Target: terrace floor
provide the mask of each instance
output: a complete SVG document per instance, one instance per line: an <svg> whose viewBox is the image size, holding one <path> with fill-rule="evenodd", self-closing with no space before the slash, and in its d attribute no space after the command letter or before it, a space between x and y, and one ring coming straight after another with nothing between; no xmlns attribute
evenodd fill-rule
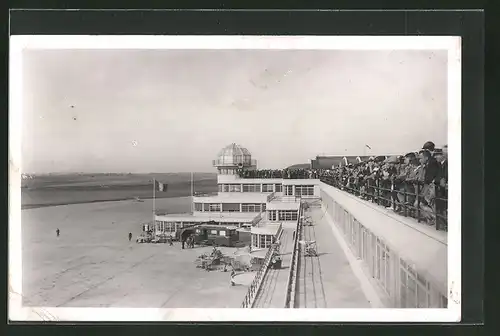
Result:
<svg viewBox="0 0 500 336"><path fill-rule="evenodd" d="M281 248L280 253L282 260L282 267L278 269L269 268L263 280L260 291L257 295L253 308L284 308L285 303L287 286L290 269L290 265L292 260L293 244L293 233L295 230L295 225L284 224L283 233L281 237Z"/></svg>
<svg viewBox="0 0 500 336"><path fill-rule="evenodd" d="M346 256L335 237L329 222L321 208L311 207L306 213L312 220L313 226L304 226L302 240L316 241L318 256L312 257L300 256L299 267L298 285L296 303L296 308L371 308L370 303L363 292L360 282L353 272Z"/></svg>

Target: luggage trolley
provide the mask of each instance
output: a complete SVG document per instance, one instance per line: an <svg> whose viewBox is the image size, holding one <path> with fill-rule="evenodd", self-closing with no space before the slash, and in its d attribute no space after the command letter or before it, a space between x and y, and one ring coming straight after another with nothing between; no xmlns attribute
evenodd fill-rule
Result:
<svg viewBox="0 0 500 336"><path fill-rule="evenodd" d="M313 226L313 222L311 217L302 215L300 218L301 220L303 225L306 226Z"/></svg>
<svg viewBox="0 0 500 336"><path fill-rule="evenodd" d="M310 257L314 256L318 256L317 250L317 246L316 241L299 241L299 242L303 248L304 254L304 256L308 256Z"/></svg>

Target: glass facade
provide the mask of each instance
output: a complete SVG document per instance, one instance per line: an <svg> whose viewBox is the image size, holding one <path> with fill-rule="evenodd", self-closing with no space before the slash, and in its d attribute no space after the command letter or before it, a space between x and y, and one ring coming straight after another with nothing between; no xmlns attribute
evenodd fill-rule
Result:
<svg viewBox="0 0 500 336"><path fill-rule="evenodd" d="M281 221L296 221L298 218L298 211L294 210L279 210L278 213L278 220Z"/></svg>
<svg viewBox="0 0 500 336"><path fill-rule="evenodd" d="M298 196L314 196L314 186L312 185L296 185L295 188L295 195Z"/></svg>
<svg viewBox="0 0 500 336"><path fill-rule="evenodd" d="M331 217L340 229L353 254L364 261L368 267L370 274L387 294L394 307L401 308L447 308L446 294L441 292L428 280L424 274L418 272L411 264L404 260L379 237L365 227L341 206L323 192L322 198L332 203L326 208Z"/></svg>
<svg viewBox="0 0 500 336"><path fill-rule="evenodd" d="M184 223L180 222L160 221L156 221L156 231L159 233L168 233L172 234L176 232L180 228L184 227Z"/></svg>
<svg viewBox="0 0 500 336"><path fill-rule="evenodd" d="M238 203L222 203L222 211L225 212L240 212L240 204Z"/></svg>
<svg viewBox="0 0 500 336"><path fill-rule="evenodd" d="M274 191L274 185L272 184L262 184L262 191L263 193L272 192Z"/></svg>
<svg viewBox="0 0 500 336"><path fill-rule="evenodd" d="M228 187L228 191L231 192L241 192L241 185L239 184L229 184Z"/></svg>
<svg viewBox="0 0 500 336"><path fill-rule="evenodd" d="M203 203L203 208L205 212L221 212L221 204L219 203Z"/></svg>
<svg viewBox="0 0 500 336"><path fill-rule="evenodd" d="M194 203L194 211L215 212L254 212L258 213L266 210L266 203L241 203L243 204L237 203Z"/></svg>
<svg viewBox="0 0 500 336"><path fill-rule="evenodd" d="M271 221L294 221L298 220L298 211L294 210L272 210L268 211L268 220Z"/></svg>
<svg viewBox="0 0 500 336"><path fill-rule="evenodd" d="M267 248L271 246L274 242L275 239L273 235L259 234L252 234L252 243L251 241L252 247L259 248Z"/></svg>
<svg viewBox="0 0 500 336"><path fill-rule="evenodd" d="M259 184L243 184L242 187L243 192L261 192L261 185Z"/></svg>
<svg viewBox="0 0 500 336"><path fill-rule="evenodd" d="M242 212L261 212L261 204L242 204L241 206Z"/></svg>

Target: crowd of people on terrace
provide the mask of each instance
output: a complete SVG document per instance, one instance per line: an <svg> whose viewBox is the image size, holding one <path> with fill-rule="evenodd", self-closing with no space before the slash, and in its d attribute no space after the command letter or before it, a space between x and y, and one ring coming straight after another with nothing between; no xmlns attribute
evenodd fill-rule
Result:
<svg viewBox="0 0 500 336"><path fill-rule="evenodd" d="M243 178L274 178L297 179L304 179L319 178L321 170L305 169L290 169L272 170L267 169L267 170L239 170L239 176Z"/></svg>
<svg viewBox="0 0 500 336"><path fill-rule="evenodd" d="M383 156L371 157L366 161L334 167L330 169L293 169L244 171L240 172L240 177L271 178L289 178L293 179L310 178L319 178L324 182L351 193L363 199L371 201L406 216L417 217L429 225L436 224L436 228L446 229L447 221L448 164L447 159L448 153L447 144L442 148L436 148L433 142L427 141L419 152L410 152L404 155L388 157Z"/></svg>

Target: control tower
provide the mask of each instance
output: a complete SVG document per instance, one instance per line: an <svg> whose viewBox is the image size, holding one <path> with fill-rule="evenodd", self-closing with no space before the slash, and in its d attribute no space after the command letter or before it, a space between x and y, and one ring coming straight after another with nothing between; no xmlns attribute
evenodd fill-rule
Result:
<svg viewBox="0 0 500 336"><path fill-rule="evenodd" d="M251 159L251 154L249 150L235 143L233 143L223 148L219 153L216 160L213 160L213 166L216 167L219 175L233 176L236 177L238 176L238 170L252 170L256 169L256 160Z"/></svg>

